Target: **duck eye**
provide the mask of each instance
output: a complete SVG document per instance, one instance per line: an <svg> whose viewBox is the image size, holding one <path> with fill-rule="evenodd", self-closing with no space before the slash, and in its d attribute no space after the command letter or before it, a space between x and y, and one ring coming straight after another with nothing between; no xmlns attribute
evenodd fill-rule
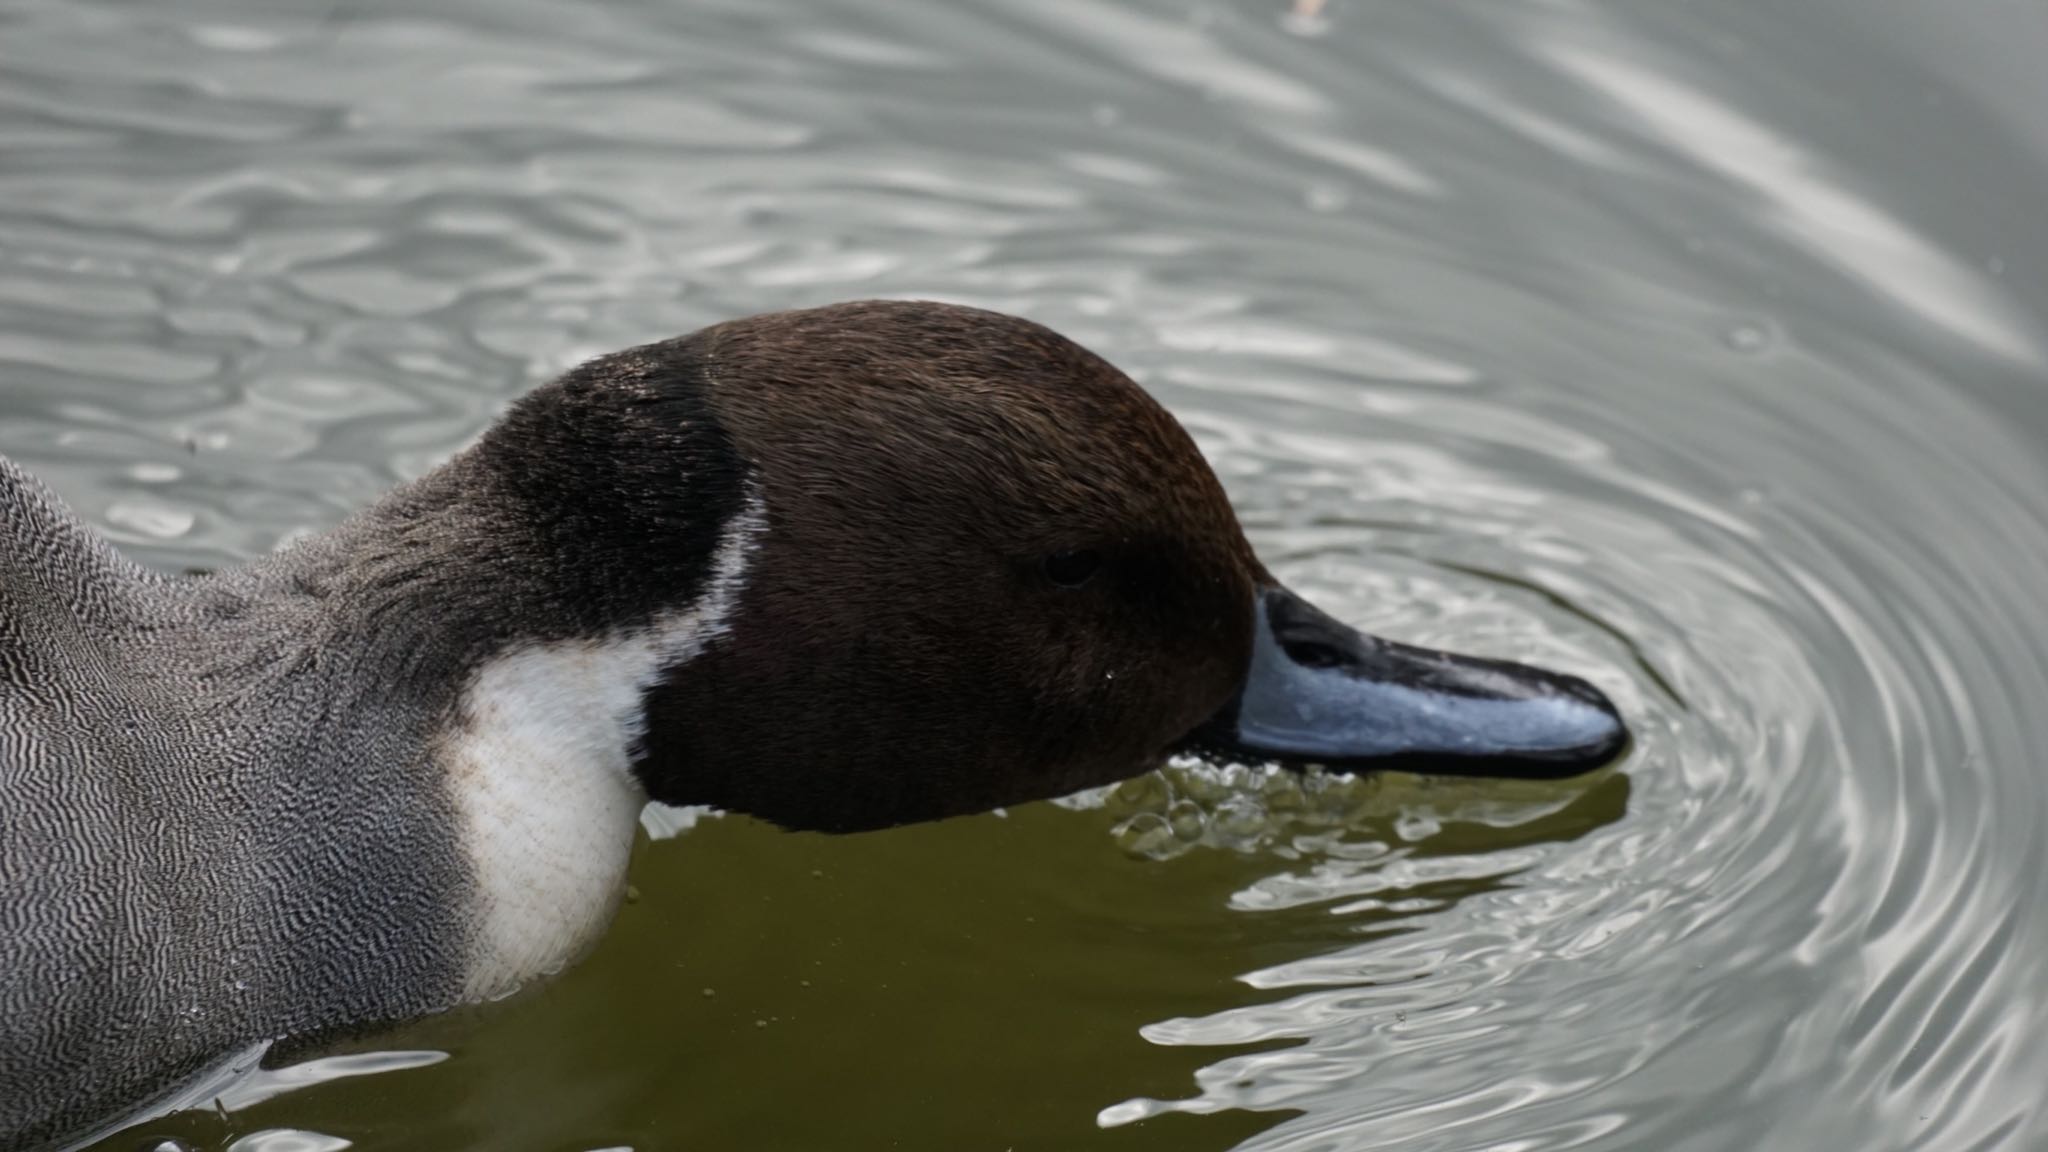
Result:
<svg viewBox="0 0 2048 1152"><path fill-rule="evenodd" d="M1042 564L1045 574L1053 583L1065 587L1075 587L1085 583L1098 571L1102 563L1101 554L1094 549L1075 549L1050 553L1044 557Z"/></svg>

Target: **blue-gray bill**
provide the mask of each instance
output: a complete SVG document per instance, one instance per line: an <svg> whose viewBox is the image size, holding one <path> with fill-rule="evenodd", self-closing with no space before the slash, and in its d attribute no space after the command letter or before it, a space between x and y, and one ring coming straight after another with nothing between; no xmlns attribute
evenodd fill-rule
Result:
<svg viewBox="0 0 2048 1152"><path fill-rule="evenodd" d="M1195 749L1252 761L1275 761L1292 766L1315 764L1350 772L1392 769L1430 774L1545 779L1581 774L1611 762L1626 748L1630 736L1614 705L1597 688L1577 677L1508 662L1465 657L1382 640L1350 628L1277 585L1261 589L1256 608L1254 650L1246 682L1235 698L1190 739Z"/></svg>

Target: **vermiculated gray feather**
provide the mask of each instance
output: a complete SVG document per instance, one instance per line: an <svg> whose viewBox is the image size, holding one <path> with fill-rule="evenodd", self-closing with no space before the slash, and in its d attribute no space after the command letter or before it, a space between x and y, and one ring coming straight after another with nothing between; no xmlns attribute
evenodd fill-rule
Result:
<svg viewBox="0 0 2048 1152"><path fill-rule="evenodd" d="M465 866L449 827L449 800L429 761L429 735L462 683L442 662L458 658L418 611L390 611L432 567L408 569L408 521L431 491L415 490L327 536L250 568L189 582L146 572L119 556L19 467L0 459L0 942L0 1145L26 1148L117 1113L259 1040L436 1010L454 1001L462 978Z"/></svg>

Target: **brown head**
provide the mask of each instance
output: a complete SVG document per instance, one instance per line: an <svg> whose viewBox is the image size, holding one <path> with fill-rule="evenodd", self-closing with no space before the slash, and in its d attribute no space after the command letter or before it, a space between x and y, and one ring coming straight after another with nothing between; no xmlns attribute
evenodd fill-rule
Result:
<svg viewBox="0 0 2048 1152"><path fill-rule="evenodd" d="M1038 324L994 313L933 303L865 302L743 319L592 363L556 384L570 399L523 404L508 423L585 451L588 438L559 432L586 419L579 410L627 397L643 411L602 436L616 460L670 457L679 488L667 500L733 509L749 498L766 512L719 635L650 691L637 772L655 799L738 809L790 827L845 831L929 819L1061 794L1145 771L1172 749L1199 745L1246 757L1551 776L1596 766L1626 738L1609 704L1584 682L1514 666L1442 656L1362 637L1279 589L1252 554L1220 485L1178 422L1111 364ZM695 597L703 588L704 517L662 516L650 469L633 465L627 485L650 509L633 519L646 587L662 584L662 533L672 531ZM536 490L576 487L547 477Z"/></svg>
<svg viewBox="0 0 2048 1152"><path fill-rule="evenodd" d="M1066 792L1133 774L1218 709L1236 688L1251 648L1249 604L1259 570L1222 490L1182 427L1110 364L1039 325L957 307L874 302L740 320L701 333L708 402L755 477L768 516L728 635L652 696L645 777L655 784L671 773L691 796L805 827L860 827L950 815Z"/></svg>

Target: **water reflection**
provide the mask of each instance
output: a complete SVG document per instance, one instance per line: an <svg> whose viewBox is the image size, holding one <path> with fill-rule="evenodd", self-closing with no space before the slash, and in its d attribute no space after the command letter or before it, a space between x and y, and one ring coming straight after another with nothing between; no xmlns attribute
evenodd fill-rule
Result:
<svg viewBox="0 0 2048 1152"><path fill-rule="evenodd" d="M1555 903L1521 880L1544 860L1540 845L1573 841L1624 817L1629 791L1628 777L1614 774L1569 797L1517 804L1478 794L1459 804L1426 788L1405 798L1395 819L1354 824L1338 835L1296 837L1293 848L1314 865L1265 877L1230 897L1237 911L1261 914L1256 930L1277 940L1303 935L1290 925L1335 916L1359 943L1243 973L1237 978L1252 989L1290 995L1205 1016L1164 1020L1143 1029L1146 1040L1168 1046L1290 1046L1220 1059L1198 1073L1199 1097L1170 1101L1134 1099L1104 1109L1097 1118L1104 1127L1132 1123L1167 1112L1304 1111L1300 1105L1345 1081L1361 1088L1385 1081L1388 1060L1427 1068L1429 1050L1503 1039L1516 1024L1492 1018L1504 1002L1486 994L1516 959L1515 932L1469 933L1475 947L1454 960L1432 934L1432 915L1471 901L1499 902L1521 921ZM1489 1068L1477 1080L1495 1087L1501 1069ZM1473 973L1490 965L1498 974L1492 982ZM1338 1052L1324 1038L1347 1037ZM1354 1118L1377 1121L1384 1118L1368 1111ZM1410 792L1404 781L1390 791ZM1613 922L1594 931L1619 930Z"/></svg>
<svg viewBox="0 0 2048 1152"><path fill-rule="evenodd" d="M1633 114L1690 160L1760 196L1767 206L1759 216L1788 237L1861 280L1864 285L1992 353L2024 361L2039 361L2039 345L2026 322L1979 273L1942 253L1898 219L1825 174L1820 163L1792 141L1681 80L1630 62L1647 54L1643 46L1622 44L1605 51L1564 40L1544 46L1544 56Z"/></svg>

